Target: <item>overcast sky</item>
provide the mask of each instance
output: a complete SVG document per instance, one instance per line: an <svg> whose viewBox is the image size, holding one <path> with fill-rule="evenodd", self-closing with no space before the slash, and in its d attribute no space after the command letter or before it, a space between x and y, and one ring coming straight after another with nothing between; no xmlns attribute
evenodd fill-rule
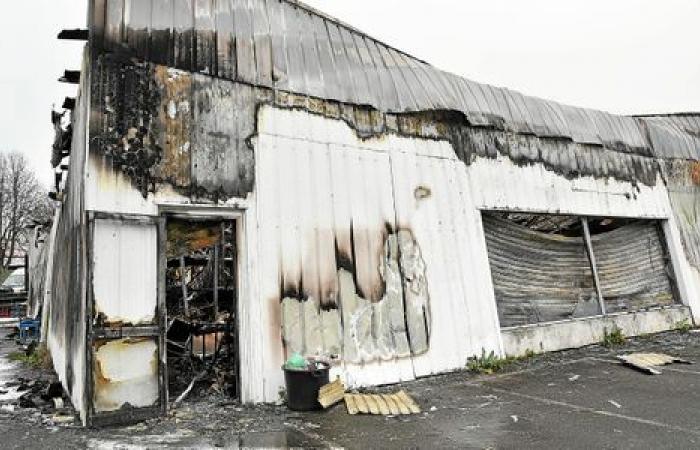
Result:
<svg viewBox="0 0 700 450"><path fill-rule="evenodd" d="M479 81L566 103L624 114L700 111L700 0L339 0L306 0L309 4L442 69ZM49 112L52 104L59 106L66 95L75 95L75 86L59 84L56 80L65 68L79 68L82 44L56 41L55 36L60 29L85 26L87 0L20 0L7 2L0 17L0 53L3 63L0 72L0 128L0 150L16 150L25 153L48 186L52 178L49 162L52 133Z"/></svg>

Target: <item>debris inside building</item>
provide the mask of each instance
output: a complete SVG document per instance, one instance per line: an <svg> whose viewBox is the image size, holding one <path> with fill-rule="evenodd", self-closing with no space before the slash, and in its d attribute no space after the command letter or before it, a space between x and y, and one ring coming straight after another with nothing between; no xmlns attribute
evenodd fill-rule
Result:
<svg viewBox="0 0 700 450"><path fill-rule="evenodd" d="M583 346L600 340L612 324L631 336L667 330L679 322L700 320L700 114L622 116L570 106L471 81L440 70L295 0L89 0L88 28L64 34L69 39L87 38L81 70L69 67L61 80L78 83L78 95L51 117L57 135L51 163L60 169L53 197L61 202L47 237L41 313L47 342L59 377L84 425L92 426L133 421L161 415L199 389L219 392L243 403L279 402L285 386L282 365L293 354L329 363L331 379L339 377L348 390L400 382L464 368L470 358L481 353L514 356Z"/></svg>
<svg viewBox="0 0 700 450"><path fill-rule="evenodd" d="M233 222L176 220L168 221L166 253L167 262L166 281L166 304L168 320L166 333L167 349L168 384L170 395L180 399L194 380L199 381L206 378L211 382L210 387L235 397L238 390L237 362L235 331L236 294L235 235Z"/></svg>

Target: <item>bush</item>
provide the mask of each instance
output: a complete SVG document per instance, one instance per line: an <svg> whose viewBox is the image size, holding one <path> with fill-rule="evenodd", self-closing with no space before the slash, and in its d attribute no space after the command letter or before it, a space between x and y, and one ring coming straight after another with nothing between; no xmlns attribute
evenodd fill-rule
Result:
<svg viewBox="0 0 700 450"><path fill-rule="evenodd" d="M690 332L690 331L693 327L689 320L685 319L676 323L674 329L679 332L684 334Z"/></svg>
<svg viewBox="0 0 700 450"><path fill-rule="evenodd" d="M627 341L621 329L615 325L609 333L606 327L604 330L604 335L603 339L601 343L604 346L609 348L617 346L622 345Z"/></svg>
<svg viewBox="0 0 700 450"><path fill-rule="evenodd" d="M516 359L511 357L503 358L498 357L492 350L488 355L484 349L482 349L482 356L471 358L468 362L467 367L470 371L482 374L492 374L501 370Z"/></svg>
<svg viewBox="0 0 700 450"><path fill-rule="evenodd" d="M34 350L27 354L23 352L13 352L8 355L8 358L13 361L17 361L32 367L34 368L49 369L53 369L51 357L49 352L45 344L42 344L37 346Z"/></svg>

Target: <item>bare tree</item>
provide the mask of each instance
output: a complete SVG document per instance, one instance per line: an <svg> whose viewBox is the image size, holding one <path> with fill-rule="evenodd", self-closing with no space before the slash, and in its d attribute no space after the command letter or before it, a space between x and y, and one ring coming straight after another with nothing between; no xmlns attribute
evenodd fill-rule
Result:
<svg viewBox="0 0 700 450"><path fill-rule="evenodd" d="M14 152L10 153L0 153L0 267L5 270L12 262L12 258L25 253L27 241L27 228L35 222L45 223L51 220L53 207L47 196L47 192L39 183L34 173L28 165L25 157L21 153Z"/></svg>

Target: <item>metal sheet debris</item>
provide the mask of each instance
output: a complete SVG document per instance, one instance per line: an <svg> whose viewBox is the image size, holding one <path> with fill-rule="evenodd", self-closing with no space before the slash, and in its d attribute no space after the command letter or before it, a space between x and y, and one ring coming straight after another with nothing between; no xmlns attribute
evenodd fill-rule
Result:
<svg viewBox="0 0 700 450"><path fill-rule="evenodd" d="M618 356L618 358L624 364L652 375L660 375L662 372L654 367L664 366L675 363L690 364L694 362L673 356L657 353L635 353L631 354Z"/></svg>
<svg viewBox="0 0 700 450"><path fill-rule="evenodd" d="M345 393L345 386L338 377L336 380L330 383L325 385L320 388L318 397L318 401L324 409L326 409L344 399Z"/></svg>
<svg viewBox="0 0 700 450"><path fill-rule="evenodd" d="M394 394L346 394L344 397L347 410L350 415L360 414L385 415L398 415L417 414L421 412L420 408L417 404L405 391L402 390Z"/></svg>

